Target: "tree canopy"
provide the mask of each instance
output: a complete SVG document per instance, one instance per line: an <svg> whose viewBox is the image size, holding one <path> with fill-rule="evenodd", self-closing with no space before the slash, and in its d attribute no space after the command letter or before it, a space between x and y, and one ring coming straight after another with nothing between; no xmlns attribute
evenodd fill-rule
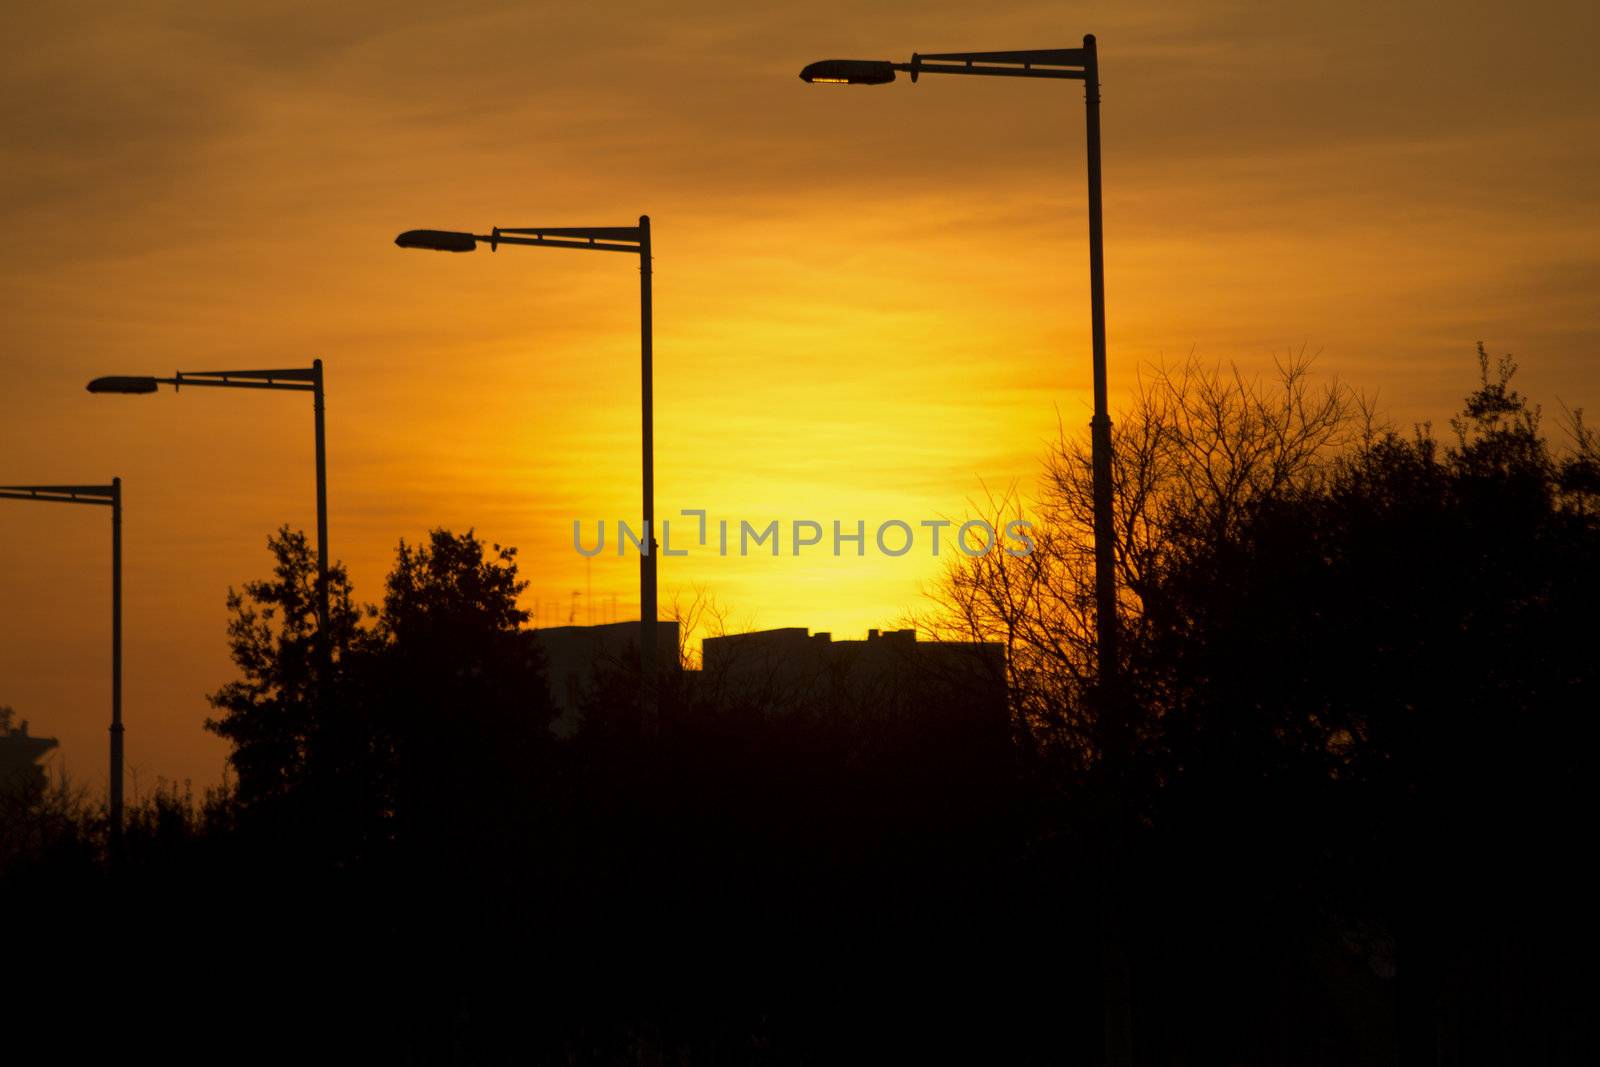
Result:
<svg viewBox="0 0 1600 1067"><path fill-rule="evenodd" d="M1314 389L1302 364L1287 364L1273 386L1193 365L1150 377L1117 428L1118 569L1123 596L1120 700L1095 700L1089 458L1080 441L1064 441L1048 463L1036 556L954 560L940 592L945 631L1005 640L1010 648L1015 728L1040 795L1064 798L1054 827L1094 835L1108 812L1120 812L1135 855L1115 889L1139 918L1134 935L1146 979L1144 1009L1177 1019L1192 1055L1251 1056L1245 1011L1270 1003L1287 1018L1321 1001L1313 989L1353 954L1372 973L1400 974L1401 1042L1408 1058L1437 1053L1436 1040L1537 1042L1539 1029L1570 1025L1571 928L1578 922L1574 842L1582 839L1583 754L1593 750L1592 708L1600 707L1600 558L1595 437L1573 411L1564 447L1544 437L1540 412L1513 388L1515 364L1478 348L1479 379L1442 443L1426 425L1406 434L1378 425L1365 402L1337 382ZM1099 717L1125 716L1133 737L1119 807L1103 805ZM1507 980L1539 989L1537 1011L1470 1013L1463 1001ZM1319 1055L1355 1055L1321 1044Z"/></svg>
<svg viewBox="0 0 1600 1067"><path fill-rule="evenodd" d="M232 742L240 808L298 839L314 838L344 859L370 855L405 834L411 847L473 852L462 843L503 829L547 742L551 714L538 649L521 629L528 616L516 603L526 583L518 578L514 549L483 545L472 532L432 531L423 545L399 544L381 607L356 607L343 566L331 570L331 634L325 663L317 631L315 555L303 534L284 528L268 540L274 576L229 593L229 644L240 676L210 698L223 714L206 725Z"/></svg>

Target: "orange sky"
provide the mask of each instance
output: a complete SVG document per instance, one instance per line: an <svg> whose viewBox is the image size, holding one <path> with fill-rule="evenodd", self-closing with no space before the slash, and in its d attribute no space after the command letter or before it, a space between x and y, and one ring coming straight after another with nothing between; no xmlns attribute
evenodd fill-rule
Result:
<svg viewBox="0 0 1600 1067"><path fill-rule="evenodd" d="M655 226L658 509L764 521L957 517L985 485L1029 484L1058 416L1075 429L1087 422L1089 377L1081 87L1073 83L938 77L859 90L803 86L796 71L817 57L907 58L914 51L1067 47L1096 32L1102 57L1109 336L1114 401L1140 364L1195 352L1255 369L1300 348L1378 399L1396 422L1446 418L1471 382L1474 342L1520 357L1522 388L1547 406L1599 404L1600 147L1592 3L1128 3L622 4L274 2L10 5L0 16L10 48L0 78L4 336L0 350L0 484L126 481L127 754L141 791L160 776L216 782L226 748L201 730L206 694L232 677L224 643L225 589L266 572L265 536L282 522L313 526L310 401L298 395L196 390L141 398L91 398L81 388L94 375L328 363L331 543L366 599L377 599L395 542L442 524L520 547L531 609L562 623L592 577L570 546L571 520L637 519L637 278L631 257L535 249L453 256L396 250L393 235L410 227L626 225L648 212ZM102 510L0 501L0 700L64 743L55 761L102 789L109 681L108 528ZM750 625L802 625L850 636L914 610L938 563L920 549L904 557L664 560L663 598L698 583ZM606 553L591 566L597 608L635 616L637 562Z"/></svg>

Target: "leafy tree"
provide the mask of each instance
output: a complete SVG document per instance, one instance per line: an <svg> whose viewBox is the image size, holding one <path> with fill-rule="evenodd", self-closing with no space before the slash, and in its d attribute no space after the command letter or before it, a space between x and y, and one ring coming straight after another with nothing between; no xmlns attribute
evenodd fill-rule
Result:
<svg viewBox="0 0 1600 1067"><path fill-rule="evenodd" d="M370 689L379 699L376 725L390 749L393 777L392 801L400 832L417 838L413 843L456 864L532 849L530 836L539 793L549 773L550 724L554 717L538 647L521 628L529 616L515 602L527 583L518 578L514 548L494 545L488 555L471 530L461 536L435 529L424 546L400 544L375 632L379 645Z"/></svg>
<svg viewBox="0 0 1600 1067"><path fill-rule="evenodd" d="M230 592L229 645L241 675L210 698L225 713L207 726L232 742L240 808L294 843L312 845L342 862L395 849L467 853L486 845L524 805L513 801L542 770L538 761L552 717L537 649L520 629L527 616L515 603L525 584L517 578L514 549L495 546L488 557L474 534L434 530L424 546L400 544L381 609L354 607L344 567L333 569L330 650L325 668L317 629L315 556L304 535L284 528L268 541L275 560L273 577Z"/></svg>
<svg viewBox="0 0 1600 1067"><path fill-rule="evenodd" d="M1510 387L1514 363L1491 364L1480 348L1481 379L1452 426L1455 442L1442 448L1425 428L1409 439L1389 433L1344 457L1326 488L1256 516L1238 537L1197 557L1162 584L1167 604L1146 655L1182 687L1163 713L1164 813L1185 819L1190 846L1232 842L1226 866L1255 873L1255 884L1274 884L1278 912L1315 905L1376 922L1393 939L1399 967L1402 1041L1412 1056L1440 1053L1436 1035L1476 1033L1496 1041L1522 1040L1496 1012L1469 1019L1458 997L1484 982L1544 983L1561 969L1549 954L1576 915L1566 891L1581 779L1580 754L1592 746L1583 709L1597 702L1596 562L1600 528L1561 485L1562 465L1539 432L1539 413ZM1473 963L1458 936L1467 925L1490 952L1533 951L1545 973ZM1542 999L1560 1023L1561 989ZM1229 828L1202 840L1197 827L1208 823Z"/></svg>
<svg viewBox="0 0 1600 1067"><path fill-rule="evenodd" d="M1424 426L1410 437L1375 427L1353 395L1307 390L1293 373L1271 394L1217 375L1160 377L1118 426L1117 475L1125 663L1137 736L1132 782L1136 861L1119 885L1139 923L1143 1010L1183 1035L1171 1048L1147 1039L1153 1057L1350 1059L1374 1053L1385 995L1399 1008L1399 1038L1408 1060L1449 1053L1440 1041L1520 1047L1573 1026L1575 954L1565 947L1582 913L1573 890L1585 754L1594 748L1586 709L1600 705L1600 532L1591 484L1595 441L1574 414L1571 450L1558 456L1541 434L1539 414L1512 386L1515 363L1491 360L1479 346L1480 379L1443 445ZM1051 464L1036 560L957 560L944 588L947 624L974 634L1002 633L1017 651L1012 673L1027 735L1042 739L1040 767L1074 799L1041 834L1077 827L1098 809L1092 706L1083 698L1092 668L1088 458L1070 446ZM1266 1051L1250 1013L1326 1012L1328 976L1351 968L1402 976L1386 993L1344 978L1344 997L1368 997L1363 1024L1301 1052ZM1539 990L1521 1015L1466 1009L1467 1000L1505 983Z"/></svg>
<svg viewBox="0 0 1600 1067"><path fill-rule="evenodd" d="M266 542L274 560L273 577L228 590L228 640L231 656L242 676L208 698L221 715L207 720L205 727L233 744L229 759L238 777L238 802L248 810L286 799L311 778L332 706L347 696L344 685L351 658L360 655L370 637L361 626L361 611L352 602L348 574L341 563L330 568L328 662L322 665L318 630L316 553L304 533L283 526Z"/></svg>

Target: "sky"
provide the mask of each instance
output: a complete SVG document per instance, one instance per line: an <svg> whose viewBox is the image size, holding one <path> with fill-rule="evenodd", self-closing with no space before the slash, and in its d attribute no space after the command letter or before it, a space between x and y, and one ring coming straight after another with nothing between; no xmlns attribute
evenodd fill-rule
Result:
<svg viewBox="0 0 1600 1067"><path fill-rule="evenodd" d="M0 71L0 313L0 484L125 483L125 699L130 793L168 781L221 779L227 747L203 730L207 695L234 677L225 642L227 589L268 573L267 536L283 523L314 530L311 404L303 395L196 389L143 397L90 397L82 387L94 376L327 364L330 551L349 566L359 600L377 601L396 546L442 526L518 547L528 609L542 625L637 618L637 558L614 555L615 522L639 523L638 262L627 256L524 247L454 256L395 248L402 229L630 225L650 214L654 239L657 511L755 523L819 521L828 540L799 556L721 558L712 547L661 562L662 602L710 595L739 627L804 626L853 637L916 612L941 565L924 537L903 557L884 557L869 541L879 522L961 518L988 490L1032 486L1056 427L1086 433L1090 378L1082 88L1079 83L929 76L879 87L807 87L795 75L814 58L908 59L912 52L1075 47L1092 31L1101 51L1108 335L1113 410L1142 367L1191 356L1261 374L1292 353L1373 396L1396 425L1445 421L1474 382L1476 341L1519 359L1519 385L1548 411L1600 403L1600 92L1592 59L1593 3L916 2L435 3L65 2L0 10L9 57ZM102 509L0 501L0 700L62 743L51 766L103 790L110 685L109 528ZM867 523L868 555L831 556L832 521ZM589 561L572 549L572 522L610 527L607 551Z"/></svg>

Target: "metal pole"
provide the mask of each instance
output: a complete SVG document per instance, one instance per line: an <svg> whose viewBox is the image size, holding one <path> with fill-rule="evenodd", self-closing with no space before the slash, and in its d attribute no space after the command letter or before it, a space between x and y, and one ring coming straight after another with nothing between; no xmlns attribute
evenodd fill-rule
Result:
<svg viewBox="0 0 1600 1067"><path fill-rule="evenodd" d="M1107 777L1109 820L1101 880L1102 967L1105 983L1105 1061L1108 1067L1132 1067L1131 975L1120 905L1122 861L1124 723L1118 718L1124 713L1118 694L1117 617L1113 507L1111 420L1109 416L1105 324L1098 61L1094 35L1084 36L1087 163L1094 410L1091 426L1091 446L1096 596L1097 686L1096 699L1102 745L1101 757L1110 773Z"/></svg>
<svg viewBox="0 0 1600 1067"><path fill-rule="evenodd" d="M1105 321L1098 68L1094 35L1084 36L1086 59L1087 192L1088 198L1094 409L1091 427L1097 635L1097 670L1100 687L1109 693L1115 686L1117 670L1117 612L1114 565L1115 532L1113 523L1111 422L1108 411Z"/></svg>
<svg viewBox="0 0 1600 1067"><path fill-rule="evenodd" d="M123 835L124 801L123 794L124 737L122 718L122 513L120 477L113 477L112 482L112 713L110 729L109 783L109 811L111 847L113 859L120 857Z"/></svg>
<svg viewBox="0 0 1600 1067"><path fill-rule="evenodd" d="M640 641L643 696L642 706L643 726L647 733L656 729L657 633L657 544L654 534L653 413L653 322L650 218L641 214L640 220L642 433L643 519L646 535L646 549L641 555L641 630Z"/></svg>
<svg viewBox="0 0 1600 1067"><path fill-rule="evenodd" d="M322 360L317 359L312 362L314 406L317 526L318 548L318 612L319 630L326 657L329 625L328 548L326 482L325 427L325 398Z"/></svg>

